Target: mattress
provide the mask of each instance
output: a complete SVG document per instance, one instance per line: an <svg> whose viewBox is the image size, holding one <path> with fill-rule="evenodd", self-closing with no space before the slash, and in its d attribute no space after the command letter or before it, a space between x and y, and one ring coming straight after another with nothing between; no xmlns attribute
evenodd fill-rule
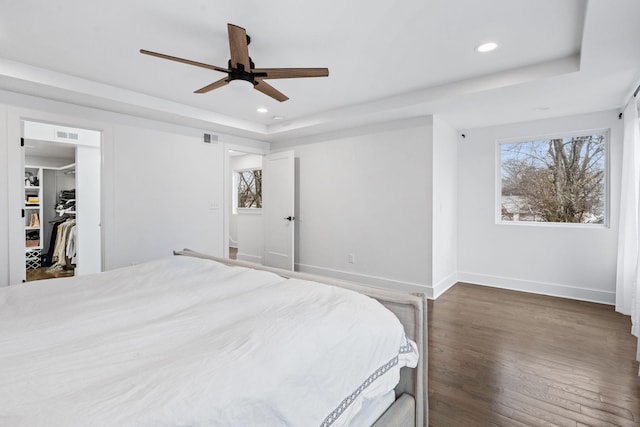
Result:
<svg viewBox="0 0 640 427"><path fill-rule="evenodd" d="M398 319L375 300L348 290L296 279L284 279L275 274L238 267L228 267L213 261L186 257L173 257L95 275L33 282L0 290L0 425L24 426L83 425L189 426L347 426L365 404L393 390L403 366L416 366L418 358L415 343L407 339Z"/></svg>

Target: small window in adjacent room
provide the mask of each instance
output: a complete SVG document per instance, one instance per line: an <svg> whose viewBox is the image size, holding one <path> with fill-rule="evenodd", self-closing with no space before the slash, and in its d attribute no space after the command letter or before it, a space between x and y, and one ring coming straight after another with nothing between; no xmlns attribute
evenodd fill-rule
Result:
<svg viewBox="0 0 640 427"><path fill-rule="evenodd" d="M262 208L262 169L254 169L252 170L236 171L237 189L237 208L244 209L248 208L257 209Z"/></svg>
<svg viewBox="0 0 640 427"><path fill-rule="evenodd" d="M504 223L522 222L529 223L570 223L607 225L608 130L600 130L562 136L532 138L515 142L502 142L498 144L500 171L499 203L497 217Z"/></svg>

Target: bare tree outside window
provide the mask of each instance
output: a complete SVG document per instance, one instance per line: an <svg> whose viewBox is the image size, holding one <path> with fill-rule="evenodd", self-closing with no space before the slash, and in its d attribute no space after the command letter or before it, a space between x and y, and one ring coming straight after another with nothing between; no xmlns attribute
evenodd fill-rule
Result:
<svg viewBox="0 0 640 427"><path fill-rule="evenodd" d="M502 221L525 221L534 222L606 224L605 192L607 155L605 131L586 135L535 140L521 142L500 144L501 182L501 198L500 205Z"/></svg>
<svg viewBox="0 0 640 427"><path fill-rule="evenodd" d="M259 169L255 170L237 171L238 179L238 185L237 189L238 199L238 208L262 208L262 170Z"/></svg>

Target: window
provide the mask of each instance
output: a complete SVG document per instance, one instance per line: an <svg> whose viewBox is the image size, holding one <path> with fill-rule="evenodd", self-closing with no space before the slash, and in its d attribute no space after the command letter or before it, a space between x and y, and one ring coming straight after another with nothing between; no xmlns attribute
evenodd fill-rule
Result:
<svg viewBox="0 0 640 427"><path fill-rule="evenodd" d="M608 143L608 131L598 131L550 138L542 138L516 142L503 142L499 144L500 168L500 217L503 222L523 222L607 224L606 194Z"/></svg>
<svg viewBox="0 0 640 427"><path fill-rule="evenodd" d="M251 170L236 171L237 187L237 208L262 208L262 169L255 169Z"/></svg>

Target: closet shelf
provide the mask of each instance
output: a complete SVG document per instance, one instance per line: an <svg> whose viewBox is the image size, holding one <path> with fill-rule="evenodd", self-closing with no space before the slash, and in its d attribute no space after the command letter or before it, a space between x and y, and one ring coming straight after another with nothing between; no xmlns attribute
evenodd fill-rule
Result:
<svg viewBox="0 0 640 427"><path fill-rule="evenodd" d="M25 181L31 177L37 178L38 185L24 185L24 207L23 211L25 239L25 247L26 253L25 266L27 270L35 269L41 267L41 252L43 247L42 222L43 217L42 213L43 191L43 167L35 167L25 166L24 170L25 174Z"/></svg>

